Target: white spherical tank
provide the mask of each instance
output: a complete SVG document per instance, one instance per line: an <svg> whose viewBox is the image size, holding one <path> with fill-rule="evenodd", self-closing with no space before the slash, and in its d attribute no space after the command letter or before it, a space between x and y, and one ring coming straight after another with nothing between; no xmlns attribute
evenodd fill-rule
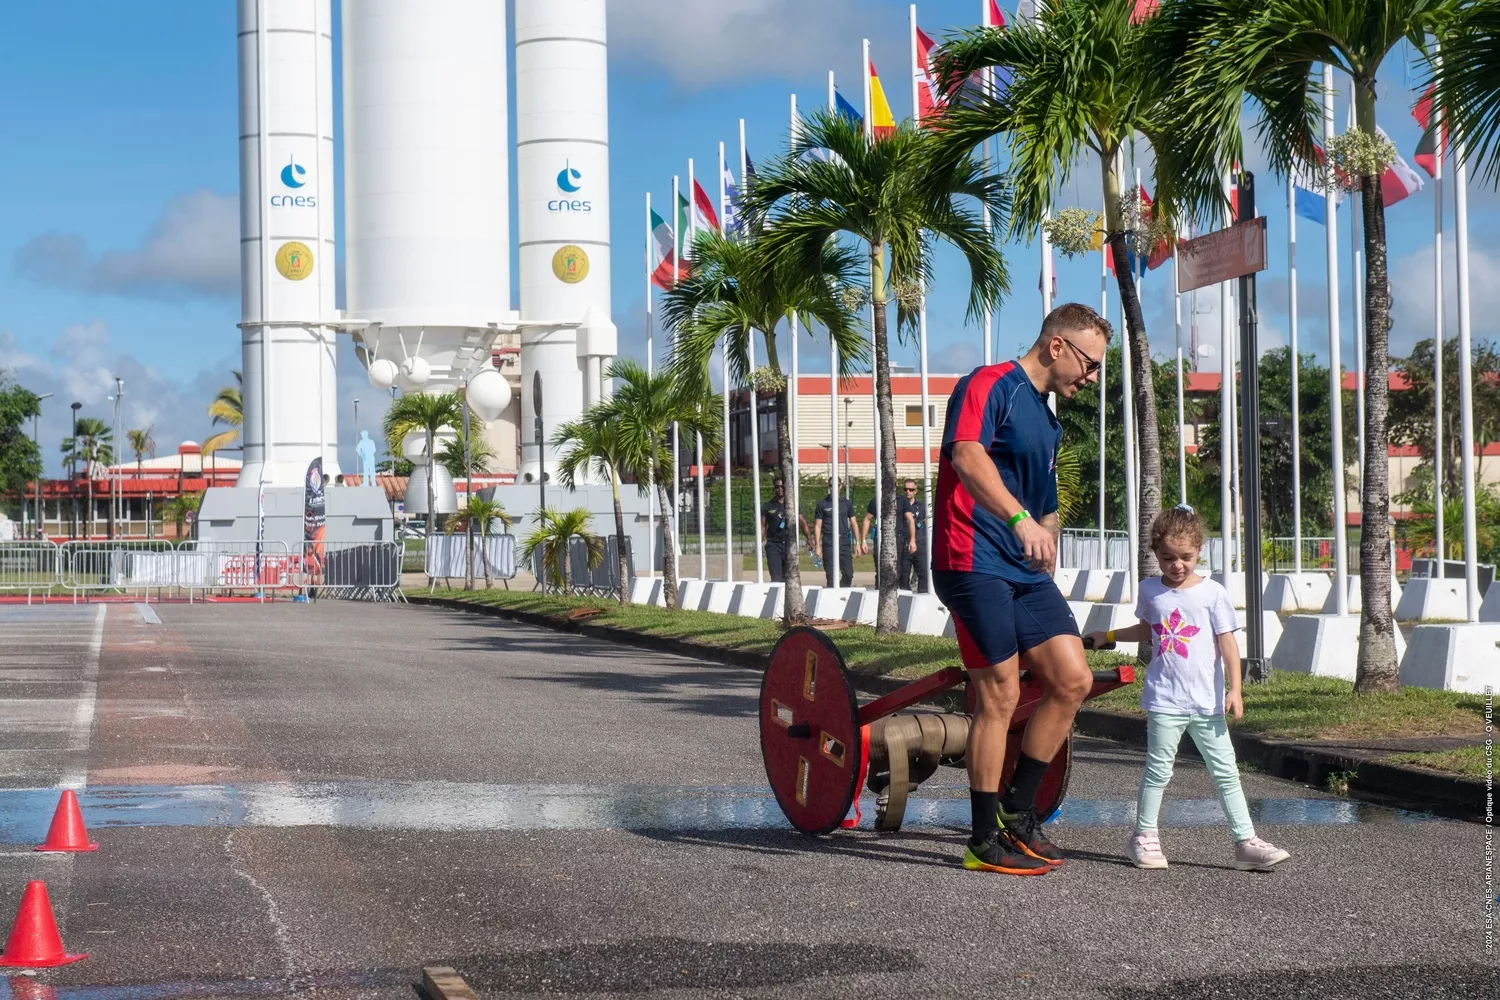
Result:
<svg viewBox="0 0 1500 1000"><path fill-rule="evenodd" d="M344 95L346 313L349 319L374 324L360 334L372 360L390 360L402 368L401 385L431 389L455 388L464 374L486 364L495 335L490 325L505 323L511 310L510 291L506 4L495 0L347 0L342 6ZM407 362L416 357L427 367L428 379L418 381Z"/></svg>
<svg viewBox="0 0 1500 1000"><path fill-rule="evenodd" d="M532 373L541 373L544 435L602 397L601 362L616 351L610 337L593 335L610 331L609 151L605 3L601 0L515 0L518 234L521 315L524 322L582 323L591 306L602 320L590 326L522 328L522 413L533 414ZM531 433L524 433L520 480L534 483L541 455ZM543 445L549 468L556 462L556 446Z"/></svg>
<svg viewBox="0 0 1500 1000"><path fill-rule="evenodd" d="M299 486L311 461L320 457L328 475L338 475L335 331L319 325L335 319L332 49L330 0L302 0L298 3L238 0L239 126L241 225L243 420L244 461L238 485Z"/></svg>
<svg viewBox="0 0 1500 1000"><path fill-rule="evenodd" d="M396 383L399 377L399 368L395 361L388 359L375 359L368 364L368 377L372 386L381 390L390 390Z"/></svg>
<svg viewBox="0 0 1500 1000"><path fill-rule="evenodd" d="M465 394L470 410L482 421L488 422L498 419L509 405L512 398L512 391L506 379L495 368L491 367L482 370L468 381Z"/></svg>

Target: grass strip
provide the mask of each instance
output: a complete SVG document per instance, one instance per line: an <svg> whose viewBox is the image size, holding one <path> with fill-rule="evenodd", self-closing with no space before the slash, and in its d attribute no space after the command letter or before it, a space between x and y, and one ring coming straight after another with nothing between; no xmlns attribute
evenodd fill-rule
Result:
<svg viewBox="0 0 1500 1000"><path fill-rule="evenodd" d="M1410 764L1482 780L1486 777L1487 762L1485 749L1482 745L1443 751L1417 752L1395 754L1385 759L1392 762Z"/></svg>
<svg viewBox="0 0 1500 1000"><path fill-rule="evenodd" d="M1356 695L1351 682L1278 671L1268 683L1244 686L1245 715L1235 727L1274 739L1341 739L1483 735L1483 697L1408 687L1397 693ZM587 621L659 636L668 636L725 648L768 653L783 633L779 622L709 612L677 611L646 605L619 606L614 600L596 597L570 597L501 589L481 590L438 589L433 595L561 618L584 607L602 610ZM873 627L857 625L830 633L852 670L901 679L916 678L948 666L961 665L956 643L949 638L901 634L878 638ZM1089 706L1140 713L1141 680L1090 701ZM1091 668L1102 669L1133 661L1116 653L1088 652ZM1426 758L1442 755L1426 753L1416 755Z"/></svg>

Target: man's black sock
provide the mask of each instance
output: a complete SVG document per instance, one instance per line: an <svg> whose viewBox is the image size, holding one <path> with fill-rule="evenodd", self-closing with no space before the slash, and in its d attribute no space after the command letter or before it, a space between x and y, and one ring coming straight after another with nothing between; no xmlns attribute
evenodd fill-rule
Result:
<svg viewBox="0 0 1500 1000"><path fill-rule="evenodd" d="M1023 752L1019 755L1017 765L1008 790L1004 796L1003 803L1006 812L1013 814L1033 806L1038 787L1049 766L1050 762L1036 760Z"/></svg>
<svg viewBox="0 0 1500 1000"><path fill-rule="evenodd" d="M970 788L973 833L970 841L975 844L983 843L991 833L998 831L998 817L999 795L998 791L985 792Z"/></svg>

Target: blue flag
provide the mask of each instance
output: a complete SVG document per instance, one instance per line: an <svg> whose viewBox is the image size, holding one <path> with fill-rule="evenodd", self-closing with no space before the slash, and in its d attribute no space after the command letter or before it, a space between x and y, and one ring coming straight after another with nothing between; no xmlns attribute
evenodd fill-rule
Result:
<svg viewBox="0 0 1500 1000"><path fill-rule="evenodd" d="M836 108L839 114L854 125L863 127L863 116L836 90L835 95Z"/></svg>

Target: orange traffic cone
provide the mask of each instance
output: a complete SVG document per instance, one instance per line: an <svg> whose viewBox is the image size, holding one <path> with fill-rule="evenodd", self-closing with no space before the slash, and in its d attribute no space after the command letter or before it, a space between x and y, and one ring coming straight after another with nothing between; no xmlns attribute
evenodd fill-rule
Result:
<svg viewBox="0 0 1500 1000"><path fill-rule="evenodd" d="M64 951L44 881L36 880L28 883L24 892L18 913L3 951L0 955L0 967L44 968L65 965L87 958L87 954L68 954Z"/></svg>
<svg viewBox="0 0 1500 1000"><path fill-rule="evenodd" d="M34 850L45 852L89 852L98 850L98 845L89 841L77 798L73 790L69 789L63 792L55 812L45 841Z"/></svg>

